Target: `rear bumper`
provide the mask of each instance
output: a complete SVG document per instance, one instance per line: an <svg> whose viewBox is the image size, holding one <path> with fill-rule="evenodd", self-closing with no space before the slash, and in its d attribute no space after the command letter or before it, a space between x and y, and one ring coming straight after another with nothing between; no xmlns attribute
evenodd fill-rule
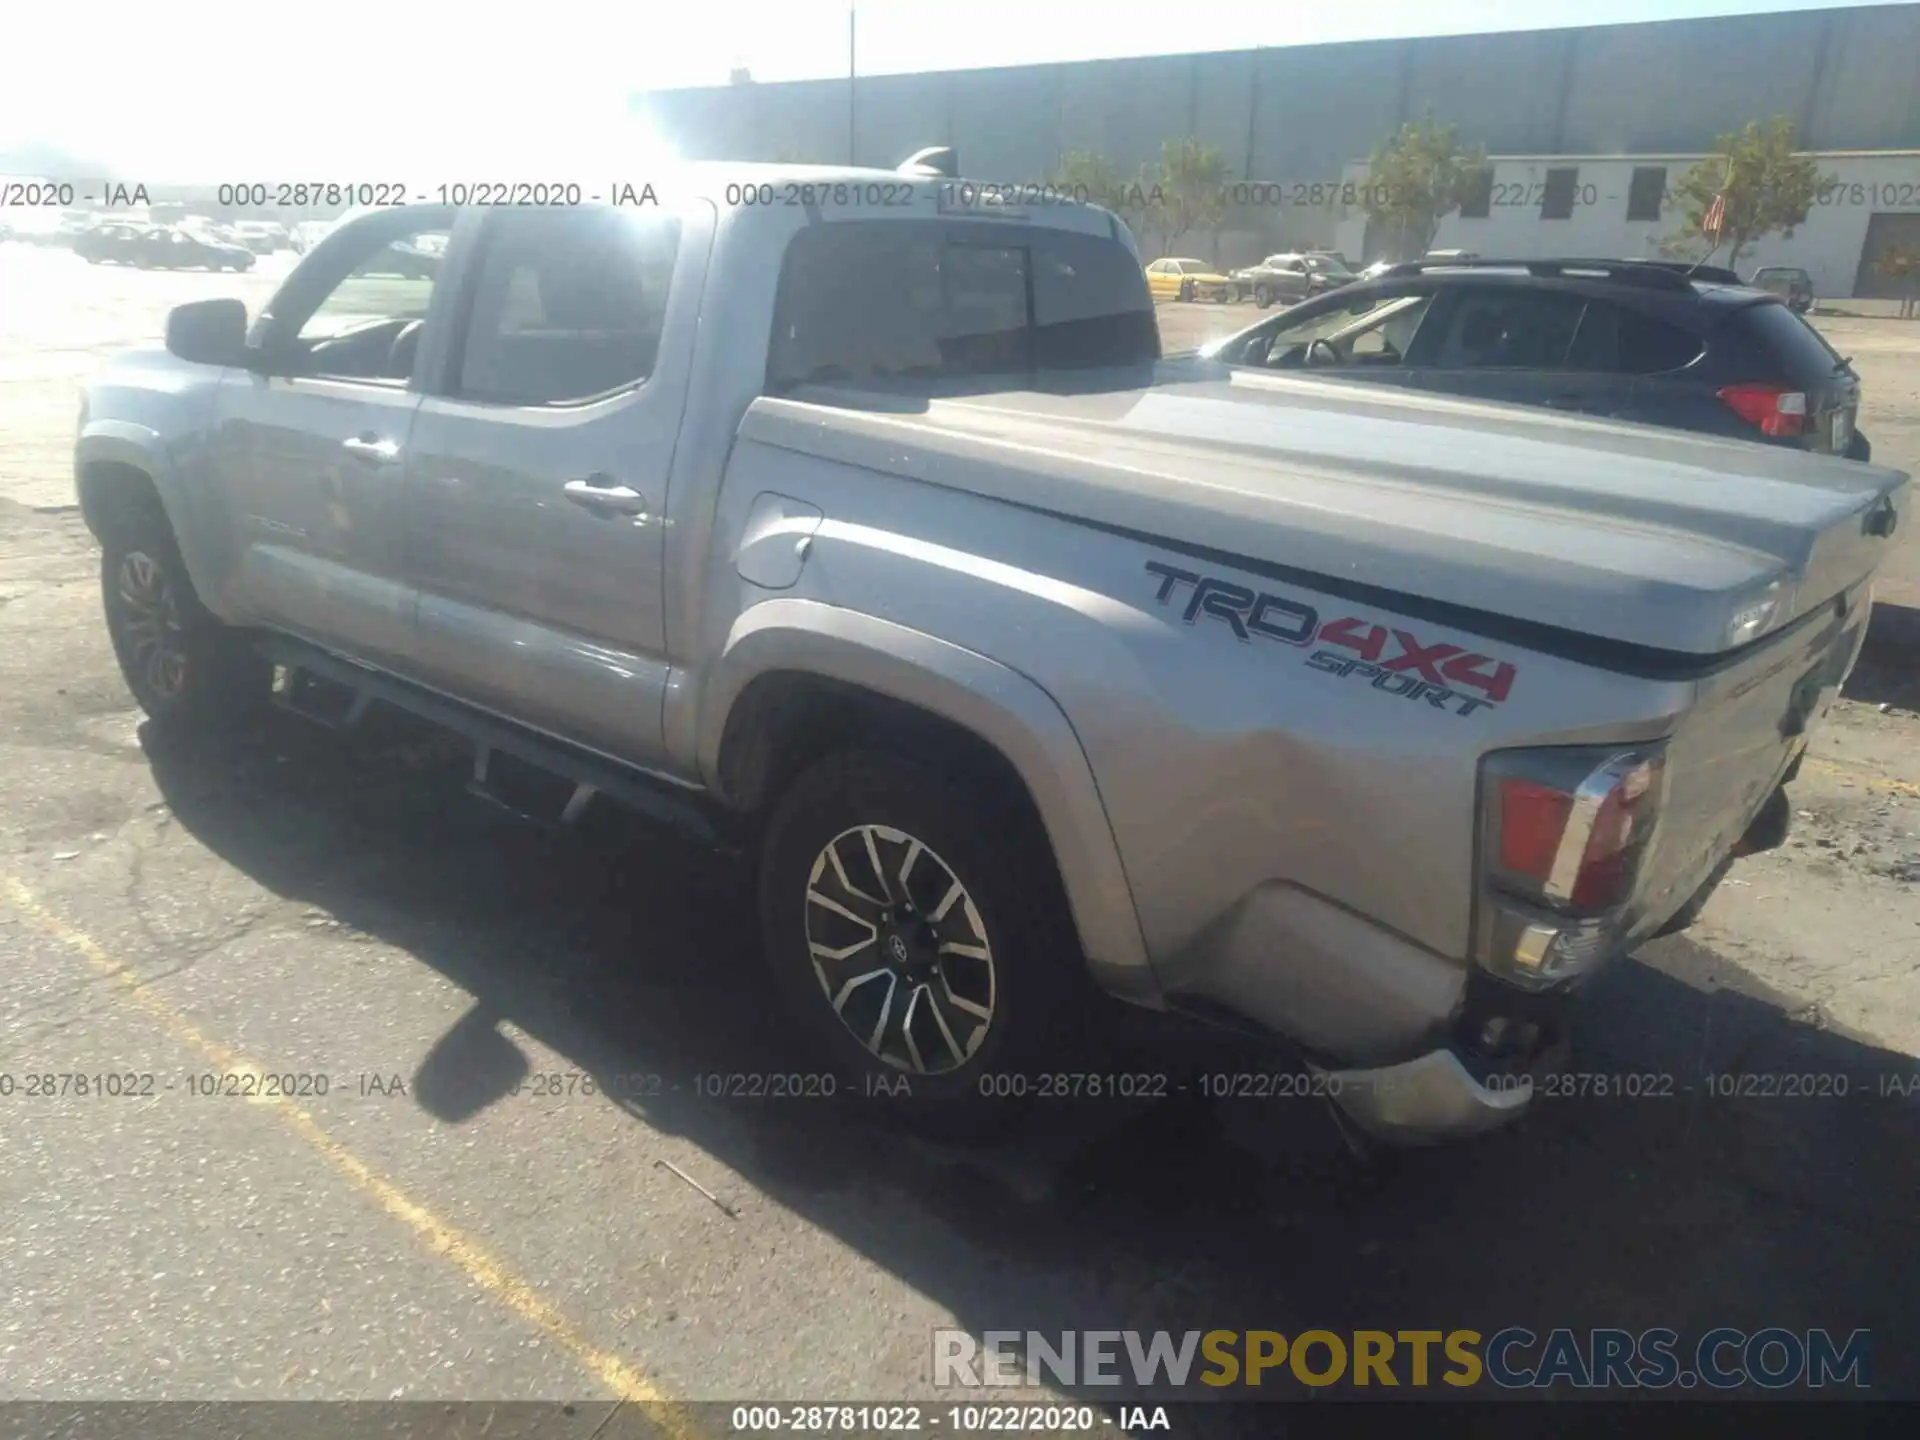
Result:
<svg viewBox="0 0 1920 1440"><path fill-rule="evenodd" d="M1397 1145L1414 1145L1469 1137L1509 1124L1525 1112L1533 1094L1531 1084L1488 1084L1476 1078L1452 1049L1441 1048L1400 1064L1361 1070L1322 1071L1328 1092L1350 1118L1374 1139Z"/></svg>
<svg viewBox="0 0 1920 1440"><path fill-rule="evenodd" d="M1411 1146L1464 1139L1513 1123L1529 1109L1537 1079L1563 1068L1569 1047L1569 1017L1578 997L1577 983L1547 991L1524 991L1477 969L1469 975L1460 1006L1444 1036L1438 1036L1423 1053L1392 1064L1322 1069L1328 1094L1368 1136L1389 1145Z"/></svg>

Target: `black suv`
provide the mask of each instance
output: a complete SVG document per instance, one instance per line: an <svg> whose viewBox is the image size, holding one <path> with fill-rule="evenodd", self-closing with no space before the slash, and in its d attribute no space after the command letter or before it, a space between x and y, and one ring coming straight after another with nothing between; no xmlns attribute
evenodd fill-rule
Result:
<svg viewBox="0 0 1920 1440"><path fill-rule="evenodd" d="M1605 260L1447 260L1407 264L1300 305L1202 348L1201 353L1233 365L1321 374L1775 443L1866 461L1872 449L1854 427L1861 390L1852 366L1774 295L1745 287L1732 272L1673 263Z"/></svg>

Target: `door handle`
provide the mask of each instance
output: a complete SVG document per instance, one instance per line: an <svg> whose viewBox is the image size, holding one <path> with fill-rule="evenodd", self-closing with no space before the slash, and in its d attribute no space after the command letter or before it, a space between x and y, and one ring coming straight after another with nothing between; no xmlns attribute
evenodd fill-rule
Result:
<svg viewBox="0 0 1920 1440"><path fill-rule="evenodd" d="M562 488L567 499L588 509L624 515L643 516L647 510L646 498L635 490L619 483L607 474L596 474L583 480L567 481Z"/></svg>
<svg viewBox="0 0 1920 1440"><path fill-rule="evenodd" d="M369 432L356 437L350 437L342 442L342 447L350 457L362 463L372 465L390 463L396 459L399 451L398 443Z"/></svg>

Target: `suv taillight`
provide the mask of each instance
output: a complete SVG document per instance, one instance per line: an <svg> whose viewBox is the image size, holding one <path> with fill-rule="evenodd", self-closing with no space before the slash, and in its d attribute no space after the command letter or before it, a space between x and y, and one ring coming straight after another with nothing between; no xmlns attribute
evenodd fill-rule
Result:
<svg viewBox="0 0 1920 1440"><path fill-rule="evenodd" d="M1790 390L1783 386L1770 384L1748 384L1723 387L1717 393L1719 398L1745 421L1770 436L1793 437L1804 433L1807 416L1808 398L1804 392Z"/></svg>
<svg viewBox="0 0 1920 1440"><path fill-rule="evenodd" d="M1655 828L1663 792L1664 760L1657 746L1625 749L1562 748L1500 752L1484 760L1481 779L1480 899L1476 929L1477 959L1496 974L1525 985L1546 986L1571 977L1599 961L1626 930L1643 859Z"/></svg>

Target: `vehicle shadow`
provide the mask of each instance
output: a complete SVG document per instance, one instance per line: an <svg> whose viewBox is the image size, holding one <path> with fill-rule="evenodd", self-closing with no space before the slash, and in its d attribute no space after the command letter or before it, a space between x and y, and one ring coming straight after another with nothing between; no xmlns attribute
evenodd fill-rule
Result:
<svg viewBox="0 0 1920 1440"><path fill-rule="evenodd" d="M1905 709L1920 710L1920 609L1885 601L1876 601L1861 654L1843 692L1847 698L1873 704L1885 703Z"/></svg>
<svg viewBox="0 0 1920 1440"><path fill-rule="evenodd" d="M1358 1164L1317 1100L1206 1101L1190 1091L1158 1103L1069 1102L1044 1110L1006 1150L873 1142L885 1102L745 1104L674 1094L622 1101L652 1126L685 1136L770 1197L901 1278L973 1331L1330 1329L1672 1328L1690 1339L1715 1326L1874 1331L1871 1398L1920 1397L1920 1358L1893 1337L1920 1334L1920 1249L1910 1242L1920 1190L1920 1090L1914 1061L1827 1028L1686 937L1673 937L1596 981L1575 1051L1570 1094L1543 1097L1524 1126L1475 1143ZM636 820L602 815L577 832L543 832L463 795L461 751L394 715L347 737L278 714L258 736L216 749L142 741L176 822L255 881L408 952L475 997L474 1008L420 1060L409 1091L436 1117L455 1125L495 1102L528 1065L497 1024L508 1021L597 1076L761 1072L797 1065L767 997L745 875ZM1113 1003L1092 1018L1117 1070L1171 1072L1176 1085L1204 1073L1294 1067L1268 1048ZM1269 1375L1264 1394L1366 1396ZM1139 1395L1086 1384L1074 1393L1096 1405Z"/></svg>

